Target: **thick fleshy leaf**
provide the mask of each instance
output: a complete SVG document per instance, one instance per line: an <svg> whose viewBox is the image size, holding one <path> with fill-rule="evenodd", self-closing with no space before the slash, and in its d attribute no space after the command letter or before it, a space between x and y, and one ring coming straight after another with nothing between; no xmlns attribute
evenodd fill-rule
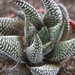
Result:
<svg viewBox="0 0 75 75"><path fill-rule="evenodd" d="M38 12L41 17L42 19L43 17L43 13L39 10Z"/></svg>
<svg viewBox="0 0 75 75"><path fill-rule="evenodd" d="M20 20L17 19L19 18L11 18L4 17L0 18L0 34L3 35L15 35L15 34L19 35L20 33L21 31L22 32L24 25L24 23ZM21 34L22 34L23 33L21 33Z"/></svg>
<svg viewBox="0 0 75 75"><path fill-rule="evenodd" d="M75 53L75 38L67 41L61 42L60 42L56 48L51 56L50 61L61 61L69 57Z"/></svg>
<svg viewBox="0 0 75 75"><path fill-rule="evenodd" d="M55 44L59 42L61 38L63 33L64 27L65 26L64 23L63 24L59 24L53 27L50 27L49 31L50 33L50 40L54 42Z"/></svg>
<svg viewBox="0 0 75 75"><path fill-rule="evenodd" d="M26 42L26 44L25 42L26 46L30 46L31 44L32 39L34 36L34 32L35 28L32 24L27 22L24 28L24 34Z"/></svg>
<svg viewBox="0 0 75 75"><path fill-rule="evenodd" d="M63 18L65 20L65 24L64 31L62 36L61 41L65 40L69 32L70 26L70 22L69 15L67 10L63 4L60 3L58 4L62 12Z"/></svg>
<svg viewBox="0 0 75 75"><path fill-rule="evenodd" d="M12 68L8 68L5 72L6 75L30 75L30 71L29 70L26 66L27 65L22 64L18 64L13 67Z"/></svg>
<svg viewBox="0 0 75 75"><path fill-rule="evenodd" d="M35 64L38 63L42 62L43 58L43 54L42 49L43 51L42 47L42 43L38 35L39 34L34 34L34 41L32 45L30 47L26 48L26 53L27 57L30 62Z"/></svg>
<svg viewBox="0 0 75 75"><path fill-rule="evenodd" d="M51 27L57 25L58 23L62 23L62 14L58 5L54 0L42 0L43 3L45 8L45 13L43 19L44 23L47 27Z"/></svg>
<svg viewBox="0 0 75 75"><path fill-rule="evenodd" d="M50 41L49 36L49 32L47 27L46 26L42 27L43 28L39 31L37 31L39 35L43 45ZM32 37L31 44L33 42L33 38Z"/></svg>
<svg viewBox="0 0 75 75"><path fill-rule="evenodd" d="M40 28L43 27L43 23L41 17L35 8L31 5L25 1L23 0L17 0L15 1L18 6L22 9L25 14L27 21L31 22L36 28L38 30L42 29Z"/></svg>
<svg viewBox="0 0 75 75"><path fill-rule="evenodd" d="M16 11L15 10L14 15L17 16L24 21L25 21L25 17L26 18L23 11ZM42 12L39 12L38 10L38 12L42 19L43 15Z"/></svg>
<svg viewBox="0 0 75 75"><path fill-rule="evenodd" d="M60 67L56 65L45 64L45 65L35 67L31 67L30 70L33 75L57 75L58 71L59 71Z"/></svg>
<svg viewBox="0 0 75 75"><path fill-rule="evenodd" d="M15 10L14 15L19 17L22 21L25 21L25 17L26 19L24 12L22 11L16 11Z"/></svg>
<svg viewBox="0 0 75 75"><path fill-rule="evenodd" d="M43 54L44 56L48 54L50 52L51 52L54 46L54 42L49 42L42 46L43 48Z"/></svg>
<svg viewBox="0 0 75 75"><path fill-rule="evenodd" d="M46 26L42 27L43 28L39 31L39 35L41 39L42 43L42 44L46 44L49 40L50 42L49 38L49 34L48 30Z"/></svg>
<svg viewBox="0 0 75 75"><path fill-rule="evenodd" d="M23 59L23 55L22 51L23 53L22 46L21 37L17 36L0 36L0 53L2 53L6 55L7 57L11 58L17 62L22 63L24 63Z"/></svg>

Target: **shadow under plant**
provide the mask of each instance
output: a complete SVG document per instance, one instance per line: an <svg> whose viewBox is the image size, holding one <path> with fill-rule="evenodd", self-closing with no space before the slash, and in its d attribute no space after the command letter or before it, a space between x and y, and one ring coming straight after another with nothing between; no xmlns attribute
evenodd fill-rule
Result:
<svg viewBox="0 0 75 75"><path fill-rule="evenodd" d="M8 75L32 75L30 74L37 75L57 75L57 72L58 74L60 68L61 68L60 64L61 62L69 57L74 54L75 50L75 38L70 40L65 41L70 27L69 21L69 17L68 13L66 9L63 4L58 3L58 4L53 0L42 0L42 1L44 5L45 11L43 15L42 13L37 11L34 7L25 1L23 0L9 0L9 2L13 2L21 8L21 11L18 11L14 13L14 16L17 16L21 19L15 18L10 18L4 17L0 18L0 31L1 35L5 35L4 36L0 36L0 55L3 57L7 57L16 61L16 65L13 67L6 70L5 69L5 74ZM24 37L18 36L18 34L21 30L22 32L24 27ZM24 44L24 48L23 46Z"/></svg>

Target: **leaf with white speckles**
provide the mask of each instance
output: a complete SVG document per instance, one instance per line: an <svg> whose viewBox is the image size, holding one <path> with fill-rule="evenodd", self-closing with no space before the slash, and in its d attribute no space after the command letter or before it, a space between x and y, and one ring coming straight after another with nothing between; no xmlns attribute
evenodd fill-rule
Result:
<svg viewBox="0 0 75 75"><path fill-rule="evenodd" d="M20 34L20 32L23 28L24 27L24 23L20 20L16 19L18 18L13 18L1 17L0 20L0 34L3 35L13 35L17 34L17 36L19 32Z"/></svg>
<svg viewBox="0 0 75 75"><path fill-rule="evenodd" d="M43 28L39 31L39 35L42 42L42 44L46 44L49 40L50 42L49 37L49 35L48 28L46 26L42 27Z"/></svg>
<svg viewBox="0 0 75 75"><path fill-rule="evenodd" d="M54 51L50 59L50 61L61 61L69 57L75 53L75 38L67 41L60 42Z"/></svg>
<svg viewBox="0 0 75 75"><path fill-rule="evenodd" d="M64 28L64 24L59 24L53 27L50 27L49 31L50 33L50 40L54 42L56 44L59 42L62 36Z"/></svg>
<svg viewBox="0 0 75 75"><path fill-rule="evenodd" d="M23 59L22 48L22 44L21 37L17 36L0 36L0 52L6 55L6 56L11 58L16 61L20 63L24 63Z"/></svg>
<svg viewBox="0 0 75 75"><path fill-rule="evenodd" d="M27 65L21 64L16 64L14 67L10 68L8 68L5 72L6 75L30 75L30 71L29 70L26 66Z"/></svg>
<svg viewBox="0 0 75 75"><path fill-rule="evenodd" d="M43 54L42 49L43 51L42 47L42 43L38 35L39 34L34 34L34 39L33 44L26 49L26 53L27 57L30 62L35 64L38 63L42 62L43 58Z"/></svg>
<svg viewBox="0 0 75 75"><path fill-rule="evenodd" d="M35 26L38 31L39 29L40 31L41 27L43 27L43 23L40 15L34 7L25 1L23 0L16 0L15 3L22 9L25 14L27 21L31 23Z"/></svg>
<svg viewBox="0 0 75 75"><path fill-rule="evenodd" d="M58 24L58 23L62 24L62 14L58 5L54 0L42 0L43 3L45 8L45 12L43 20L45 25L48 27L52 27Z"/></svg>
<svg viewBox="0 0 75 75"><path fill-rule="evenodd" d="M58 72L60 68L60 66L54 65L46 64L44 65L35 67L31 67L30 70L31 71L33 75L57 75Z"/></svg>
<svg viewBox="0 0 75 75"><path fill-rule="evenodd" d="M43 48L43 55L46 55L51 52L54 46L54 42L49 42L42 46Z"/></svg>
<svg viewBox="0 0 75 75"><path fill-rule="evenodd" d="M58 4L62 12L63 18L65 20L65 24L64 31L62 36L61 41L65 40L69 32L70 26L70 20L69 15L67 10L63 4L60 3Z"/></svg>

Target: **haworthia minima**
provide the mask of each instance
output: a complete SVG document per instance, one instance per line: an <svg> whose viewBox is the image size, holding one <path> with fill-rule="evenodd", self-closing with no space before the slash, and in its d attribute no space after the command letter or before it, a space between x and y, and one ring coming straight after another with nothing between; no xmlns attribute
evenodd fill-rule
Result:
<svg viewBox="0 0 75 75"><path fill-rule="evenodd" d="M23 0L16 0L15 3L22 9L25 14L27 21L32 23L36 28L38 30L42 29L40 28L43 27L43 23L40 15L34 7L25 1Z"/></svg>
<svg viewBox="0 0 75 75"><path fill-rule="evenodd" d="M30 70L33 75L57 75L58 72L60 67L55 65L46 64L44 65L35 67L31 67Z"/></svg>
<svg viewBox="0 0 75 75"><path fill-rule="evenodd" d="M2 53L11 58L17 62L22 63L24 63L23 59L23 55L22 51L23 53L22 46L22 42L20 37L18 36L0 36L0 53Z"/></svg>
<svg viewBox="0 0 75 75"><path fill-rule="evenodd" d="M5 72L6 75L30 75L31 74L29 70L26 66L25 64L21 64L19 63L17 64L11 68L8 68Z"/></svg>
<svg viewBox="0 0 75 75"><path fill-rule="evenodd" d="M70 22L69 15L67 10L64 6L64 5L60 3L58 4L61 10L63 17L63 18L65 21L64 31L62 36L61 41L64 41L66 38L69 32L70 26Z"/></svg>
<svg viewBox="0 0 75 75"><path fill-rule="evenodd" d="M62 21L62 14L58 5L54 0L42 0L43 3L45 8L45 12L43 20L45 25L48 27L51 27L57 25L59 22L61 25Z"/></svg>
<svg viewBox="0 0 75 75"><path fill-rule="evenodd" d="M59 24L53 27L50 27L49 31L50 33L50 41L53 41L56 45L60 40L61 38L63 33L64 27L65 26L64 23L63 24Z"/></svg>
<svg viewBox="0 0 75 75"><path fill-rule="evenodd" d="M2 17L0 19L0 34L3 35L16 35L14 34L20 35L17 33L21 33L19 32L23 29L24 25L24 22L23 22L20 20L16 18L12 18Z"/></svg>
<svg viewBox="0 0 75 75"><path fill-rule="evenodd" d="M42 47L42 43L38 35L39 34L34 34L34 40L32 45L27 48L26 49L26 53L27 57L30 62L35 64L38 63L42 62L43 58L43 54L42 49L43 51Z"/></svg>
<svg viewBox="0 0 75 75"><path fill-rule="evenodd" d="M50 59L50 61L61 61L69 57L75 53L75 38L67 41L60 42L54 51Z"/></svg>

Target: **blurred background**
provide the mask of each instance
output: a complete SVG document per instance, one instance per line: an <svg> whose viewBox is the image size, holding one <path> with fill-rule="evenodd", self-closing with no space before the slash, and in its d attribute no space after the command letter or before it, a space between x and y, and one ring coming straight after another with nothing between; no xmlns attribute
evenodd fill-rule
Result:
<svg viewBox="0 0 75 75"><path fill-rule="evenodd" d="M8 16L14 12L21 9L18 8L20 7L17 7L15 3L10 3L6 2L9 0L0 0L0 17L3 17ZM62 68L59 74L57 75L75 75L75 55L72 57L67 61L63 64L62 63ZM58 2L63 3L66 7L69 13L71 20L72 18L75 22L75 0L55 0ZM0 75L5 75L3 71L2 73L1 71L7 68L8 67L14 66L13 65L12 66L13 62L8 60L9 59L6 59L0 58L0 70ZM26 1L33 5L36 9L44 9L42 2L42 0L24 0ZM69 39L73 38L74 36L75 38L75 32L74 29L73 31L71 27L70 32L68 38Z"/></svg>
<svg viewBox="0 0 75 75"><path fill-rule="evenodd" d="M11 14L15 11L19 10L19 9L16 5L15 3L8 3L7 0L0 0L0 17L5 16L7 16ZM74 16L75 10L74 6L75 8L75 0L57 0L55 1L63 3L66 7L69 13L71 19L72 18L74 21L75 19L75 14ZM43 9L43 7L42 0L24 0L26 1L33 5L36 9Z"/></svg>

